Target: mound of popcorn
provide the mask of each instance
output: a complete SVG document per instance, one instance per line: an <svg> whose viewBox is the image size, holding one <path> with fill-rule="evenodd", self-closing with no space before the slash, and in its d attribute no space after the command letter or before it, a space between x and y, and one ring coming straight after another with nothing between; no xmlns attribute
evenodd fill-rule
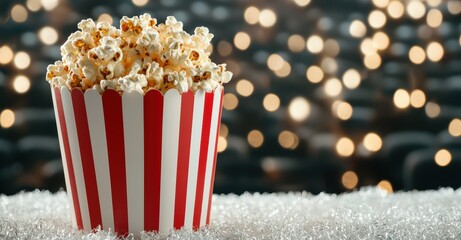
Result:
<svg viewBox="0 0 461 240"><path fill-rule="evenodd" d="M196 27L193 36L183 30L183 23L172 16L167 17L165 23L157 24L157 20L148 14L129 18L125 16L120 20L120 29L116 28L107 22L100 22L96 23L91 19L82 20L78 25L79 31L72 33L61 47L62 60L48 66L46 78L52 86L57 87L77 88L82 90L95 89L101 93L107 89L113 89L121 93L135 91L143 94L152 89L156 89L164 93L170 89L177 89L180 93L202 89L209 92L230 81L232 73L226 70L226 64L216 64L210 60L209 54L206 50L213 36L206 27Z"/></svg>

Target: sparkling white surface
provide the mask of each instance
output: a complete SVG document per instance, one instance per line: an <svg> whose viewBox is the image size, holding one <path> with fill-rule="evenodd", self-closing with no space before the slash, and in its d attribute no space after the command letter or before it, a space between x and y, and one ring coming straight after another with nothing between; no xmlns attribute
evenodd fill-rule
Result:
<svg viewBox="0 0 461 240"><path fill-rule="evenodd" d="M356 192L338 195L321 194L314 196L308 193L253 194L213 196L212 225L195 232L188 230L171 231L168 235L158 235L151 233L141 233L142 239L461 239L461 190L443 189L436 191L412 192L388 194L380 189L366 188ZM115 234L101 231L89 234L72 229L70 219L69 207L66 194L62 192L55 194L37 191L18 194L14 196L0 196L0 239L115 239Z"/></svg>

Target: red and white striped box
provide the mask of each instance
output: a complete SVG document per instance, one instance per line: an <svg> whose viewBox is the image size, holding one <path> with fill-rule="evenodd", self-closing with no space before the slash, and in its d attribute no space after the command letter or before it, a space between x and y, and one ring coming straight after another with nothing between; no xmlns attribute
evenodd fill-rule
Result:
<svg viewBox="0 0 461 240"><path fill-rule="evenodd" d="M52 93L67 190L72 214L72 224L78 228L89 231L99 226L105 230L111 229L122 235L129 233L138 234L142 231L157 231L165 234L171 229L187 228L196 229L209 223L219 130L222 107L223 87L209 93L201 91L179 94L178 90L170 90L164 95L156 90L152 90L143 95L135 91L121 95L114 90L107 90L102 95L94 90L88 90L83 93L79 89L52 88Z"/></svg>

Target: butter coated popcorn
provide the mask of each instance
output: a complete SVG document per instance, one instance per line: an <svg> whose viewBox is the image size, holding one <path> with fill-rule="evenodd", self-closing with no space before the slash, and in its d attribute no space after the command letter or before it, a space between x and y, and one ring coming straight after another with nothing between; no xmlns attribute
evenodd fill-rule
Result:
<svg viewBox="0 0 461 240"><path fill-rule="evenodd" d="M52 86L57 87L77 88L82 90L95 89L101 93L107 89L113 89L120 93L136 91L142 94L152 89L156 89L164 93L170 89L177 89L180 93L202 89L208 92L212 91L223 84L229 82L232 77L232 73L226 70L226 64L216 64L211 61L206 50L213 36L206 27L196 27L193 36L183 30L183 23L172 16L167 17L165 23L157 24L157 20L148 14L132 17L133 18L123 17L120 21L120 30L105 22L96 23L91 19L82 20L78 25L79 30L71 34L61 48L62 59L48 66L46 78Z"/></svg>

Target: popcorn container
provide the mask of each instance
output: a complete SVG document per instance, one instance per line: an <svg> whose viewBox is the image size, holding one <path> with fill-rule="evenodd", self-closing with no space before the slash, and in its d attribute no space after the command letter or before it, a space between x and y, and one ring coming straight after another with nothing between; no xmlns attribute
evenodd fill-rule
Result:
<svg viewBox="0 0 461 240"><path fill-rule="evenodd" d="M152 90L143 95L135 91L121 95L113 90L108 90L101 94L94 90L82 91L78 89L57 88L51 87L67 191L70 202L72 224L79 229L89 232L99 226L104 230L113 230L122 236L131 233L137 235L142 231L156 231L166 234L169 230L183 228L196 229L209 223L217 150L222 104L223 88L219 87L214 92L208 93L200 90L195 93L191 91L181 94L175 89L168 91L164 94L156 90Z"/></svg>

